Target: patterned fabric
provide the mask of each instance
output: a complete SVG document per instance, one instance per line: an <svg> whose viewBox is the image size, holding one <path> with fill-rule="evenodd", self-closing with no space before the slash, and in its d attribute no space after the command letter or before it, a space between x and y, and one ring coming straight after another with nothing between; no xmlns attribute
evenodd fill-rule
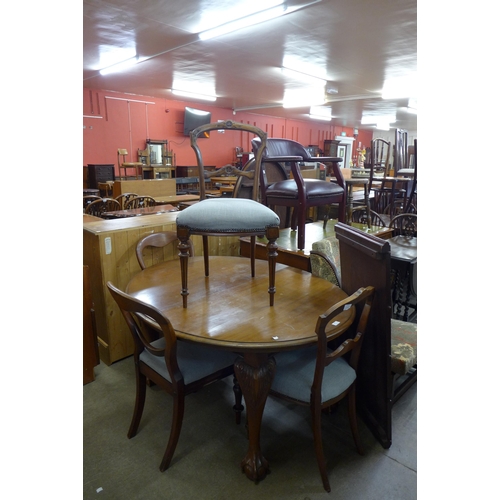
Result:
<svg viewBox="0 0 500 500"><path fill-rule="evenodd" d="M417 364L417 324L392 319L391 322L391 372L401 375L405 375L413 366Z"/></svg>
<svg viewBox="0 0 500 500"><path fill-rule="evenodd" d="M340 287L341 277L340 256L338 239L334 236L317 241L312 243L312 250L321 252L327 256L334 265L339 279L339 281L330 266L324 259L316 255L312 254L310 258L312 273L315 276L320 277Z"/></svg>
<svg viewBox="0 0 500 500"><path fill-rule="evenodd" d="M401 375L405 375L411 368L417 364L417 324L391 319L391 372ZM311 254L310 258L312 274L329 281L334 284L341 287L341 271L339 245L337 238L333 236L317 241L312 244L312 249L325 254L334 265L339 277L340 283L338 282L334 272L331 267L324 259L317 255Z"/></svg>

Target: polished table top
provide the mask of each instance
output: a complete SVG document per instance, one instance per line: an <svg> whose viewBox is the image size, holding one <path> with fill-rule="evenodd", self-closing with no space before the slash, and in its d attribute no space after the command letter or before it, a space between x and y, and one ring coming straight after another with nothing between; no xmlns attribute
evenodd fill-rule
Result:
<svg viewBox="0 0 500 500"><path fill-rule="evenodd" d="M387 239L391 246L391 259L409 263L409 264L413 264L417 262L417 237L410 237L402 235L398 235Z"/></svg>
<svg viewBox="0 0 500 500"><path fill-rule="evenodd" d="M178 337L185 340L208 344L231 350L244 356L236 359L234 370L246 403L248 435L248 450L241 463L241 468L250 480L257 481L263 479L269 471L269 464L262 454L260 446L260 432L264 408L276 368L273 353L315 343L317 339L315 328L318 317L336 303L346 297L345 292L330 283L307 272L278 264L276 270L276 291L274 307L269 305L268 290L268 262L263 260L256 260L255 278L251 277L249 259L238 257L222 257L210 256L210 276L205 278L203 257L189 258L189 304L186 309L182 306L180 264L178 259L147 268L132 278L127 287L127 292L139 299L158 308L172 323ZM354 317L354 307L342 312L331 326L331 333L342 333L352 324Z"/></svg>
<svg viewBox="0 0 500 500"><path fill-rule="evenodd" d="M251 351L275 352L285 348L292 348L317 342L315 327L318 316L347 295L341 289L304 271L278 264L276 270L276 288L275 305L270 308L268 293L268 267L266 261L256 260L256 278L250 276L250 259L238 257L222 257L210 256L210 278L204 278L203 257L188 258L189 290L189 304L188 308L182 308L180 265L178 260L165 262L144 270L132 278L127 287L127 292L139 299L158 308L171 322L180 338L219 346L239 352ZM345 312L337 329L347 328L352 320L352 314Z"/></svg>

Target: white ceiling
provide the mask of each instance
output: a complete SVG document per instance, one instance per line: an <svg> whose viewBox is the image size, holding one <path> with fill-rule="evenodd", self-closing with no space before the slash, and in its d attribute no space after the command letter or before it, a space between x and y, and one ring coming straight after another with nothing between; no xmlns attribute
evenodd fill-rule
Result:
<svg viewBox="0 0 500 500"><path fill-rule="evenodd" d="M209 15L216 14L214 24L220 24L231 9L240 8L242 3L256 4L256 0L83 0L83 88L110 90L138 95L175 99L170 90L180 78L200 91L208 84L213 87L218 98L214 105L237 110L244 109L274 116L307 119L309 107L283 109L282 104L285 90L292 90L304 85L304 80L285 76L280 69L285 58L299 60L299 68L307 73L309 65L324 72L326 78L338 91L325 106L331 107L334 125L369 128L374 125L361 125L362 114L394 114L396 119L392 126L417 131L417 116L407 110L408 97L416 97L416 90L407 91L404 98L384 100L380 96L385 82L392 78L406 78L416 87L417 57L417 0L289 0L288 6L309 5L276 19L206 41L199 41L197 34ZM116 49L134 49L144 61L123 72L101 76L97 70L110 65L102 57ZM118 54L118 60L127 58L124 54ZM204 101L192 100L193 106Z"/></svg>

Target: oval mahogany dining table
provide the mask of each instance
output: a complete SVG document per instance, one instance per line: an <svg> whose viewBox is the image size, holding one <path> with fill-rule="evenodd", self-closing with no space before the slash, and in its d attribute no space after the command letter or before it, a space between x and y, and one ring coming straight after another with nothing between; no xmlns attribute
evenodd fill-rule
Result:
<svg viewBox="0 0 500 500"><path fill-rule="evenodd" d="M278 264L276 270L276 285L275 306L269 306L267 261L257 260L255 277L251 278L249 258L210 256L210 276L205 278L203 257L188 258L190 282L188 307L184 309L180 293L181 278L178 260L167 261L145 269L133 277L127 287L127 293L159 309L171 322L179 339L210 345L240 354L235 363L235 373L246 403L249 447L241 466L248 478L256 482L264 478L269 471L269 464L262 454L260 446L260 432L264 408L276 368L273 354L283 350L295 349L315 343L317 339L315 328L318 317L336 303L347 297L346 293L329 282L298 269ZM345 331L354 321L354 307L342 312L330 329L332 334Z"/></svg>

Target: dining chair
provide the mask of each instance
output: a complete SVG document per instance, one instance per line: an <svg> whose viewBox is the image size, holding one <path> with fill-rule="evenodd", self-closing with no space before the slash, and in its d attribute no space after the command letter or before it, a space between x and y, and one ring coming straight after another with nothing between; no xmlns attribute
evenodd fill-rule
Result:
<svg viewBox="0 0 500 500"><path fill-rule="evenodd" d="M417 324L396 319L391 319L391 338L390 342L391 346L390 360L392 384L391 388L392 392L391 400L393 405L417 380ZM320 277L342 288L342 278L339 245L338 239L333 235L313 243L310 253L311 272L315 276Z"/></svg>
<svg viewBox="0 0 500 500"><path fill-rule="evenodd" d="M83 196L83 208L85 212L86 207L92 202L97 200L101 200L102 199L100 196L94 195L87 195Z"/></svg>
<svg viewBox="0 0 500 500"><path fill-rule="evenodd" d="M188 286L188 269L187 260L189 253L191 235L202 235L205 275L209 277L209 253L208 236L250 236L251 246L251 276L255 277L255 256L256 236L266 236L268 242L267 247L268 251L269 289L270 306L274 306L274 296L276 292L275 281L275 274L277 251L276 241L279 236L279 230L280 220L277 214L264 205L258 202L260 166L268 135L260 129L251 125L228 121L203 125L193 130L190 134L192 147L196 156L200 182L200 201L180 211L177 220L177 235L179 242L183 307L187 308ZM234 198L206 198L205 183L200 181L206 178L202 153L198 141L198 137L207 137L206 133L214 130L219 130L235 132L246 132L259 136L262 145L256 150L254 172L246 172L253 180L252 199Z"/></svg>
<svg viewBox="0 0 500 500"><path fill-rule="evenodd" d="M144 163L137 161L139 162L133 162L127 161L128 152L127 149L119 148L117 151L117 160L119 172L120 179L129 177L133 176L127 176L127 169L135 169L135 178L139 180L139 169L142 169ZM121 173L122 169L124 173L123 178Z"/></svg>
<svg viewBox="0 0 500 500"><path fill-rule="evenodd" d="M139 196L138 194L134 193L124 193L119 195L115 197L115 199L120 202L122 209L125 209L125 204L131 199Z"/></svg>
<svg viewBox="0 0 500 500"><path fill-rule="evenodd" d="M149 207L153 207L156 205L156 201L153 197L149 196L135 196L137 197L132 197L127 201L125 203L124 207L126 210L131 209L135 209Z"/></svg>
<svg viewBox="0 0 500 500"><path fill-rule="evenodd" d="M343 158L338 157L311 157L308 152L300 143L288 139L268 138L264 153L260 173L261 195L262 202L268 207L283 206L293 210L291 222L291 227L293 231L297 230L297 249L302 251L305 247L305 228L307 214L309 207L328 206L334 203L339 203L339 221L345 221L346 197L346 186L339 165ZM332 163L334 175L336 182L331 182L318 179L303 178L299 164L301 162L309 162ZM293 178L289 178L269 183L266 175L269 163L290 163ZM254 153L257 148L263 146L257 137L252 142Z"/></svg>
<svg viewBox="0 0 500 500"><path fill-rule="evenodd" d="M160 472L164 471L169 467L178 442L182 426L186 396L199 390L206 385L234 374L233 366L236 356L230 352L204 345L177 340L174 328L168 319L157 309L119 290L111 282L107 282L107 286L123 315L133 337L134 343L134 361L136 376L136 396L133 416L127 435L129 439L136 435L141 419L145 403L147 384L148 379L173 397L173 405L170 435L166 449L160 464ZM234 390L236 402L234 410L237 414L237 422L242 409L241 400L241 391ZM156 328L161 328L162 338L151 341L154 336L150 333L153 327L147 323L152 321L156 323Z"/></svg>
<svg viewBox="0 0 500 500"><path fill-rule="evenodd" d="M360 454L364 454L357 425L355 388L359 357L364 335L369 319L374 288L369 286L357 290L354 294L332 306L328 311L318 317L315 330L318 337L317 345L297 350L281 352L275 355L276 373L271 388L270 394L294 403L309 406L311 411L315 451L324 489L331 492L323 449L322 434L322 417L323 411L347 397L349 420L351 430L357 450ZM339 339L340 345L333 350L327 346L337 336L328 334L337 317L351 307L356 307L356 319L347 334Z"/></svg>
<svg viewBox="0 0 500 500"><path fill-rule="evenodd" d="M150 234L140 239L136 246L136 255L140 266L143 271L147 266L144 257L144 252L149 246L158 249L163 249L174 242L178 242L177 234L173 231L164 231ZM163 261L163 259L158 259L159 255L163 256L163 253L159 254L153 250L148 259L153 265L159 262ZM190 247L189 251L189 255L191 258L194 254L193 244L191 240L189 240Z"/></svg>
<svg viewBox="0 0 500 500"><path fill-rule="evenodd" d="M368 211L366 206L357 206L352 209L351 218L351 222L362 224L368 226ZM376 212L370 209L369 214L371 224L372 225L368 227L374 226L383 227L387 227L386 221Z"/></svg>
<svg viewBox="0 0 500 500"><path fill-rule="evenodd" d="M119 211L121 207L119 202L112 198L104 198L92 201L91 203L86 206L85 213L92 215L102 218L102 214L106 212Z"/></svg>

